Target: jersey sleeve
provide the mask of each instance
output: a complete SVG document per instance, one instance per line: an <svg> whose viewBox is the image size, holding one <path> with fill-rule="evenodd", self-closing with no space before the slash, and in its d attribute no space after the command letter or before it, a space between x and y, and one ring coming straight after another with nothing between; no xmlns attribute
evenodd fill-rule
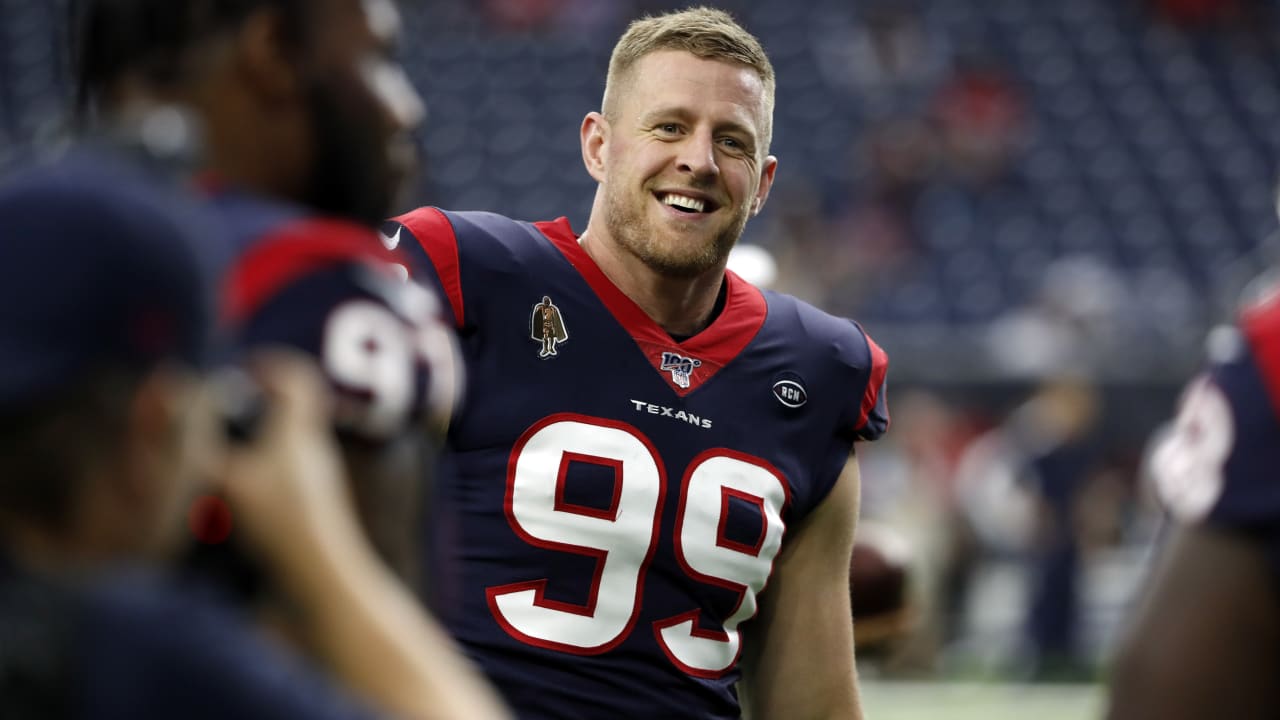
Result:
<svg viewBox="0 0 1280 720"><path fill-rule="evenodd" d="M888 356L863 329L860 325L854 323L866 347L866 380L860 400L857 419L852 430L858 440L874 441L888 431L890 418L887 401L887 385Z"/></svg>
<svg viewBox="0 0 1280 720"><path fill-rule="evenodd" d="M455 341L431 292L408 280L396 256L370 249L371 233L361 229L353 236L316 242L316 236L267 238L241 259L228 278L224 319L232 344L241 351L273 346L292 347L316 358L335 393L335 420L340 431L376 443L416 429L423 420L444 421L451 415L460 383L460 368Z"/></svg>
<svg viewBox="0 0 1280 720"><path fill-rule="evenodd" d="M82 616L75 666L76 718L238 718L242 720L290 720L296 718L353 720L380 717L297 657L260 639L247 621L196 596L158 589L158 583L129 583L94 590Z"/></svg>
<svg viewBox="0 0 1280 720"><path fill-rule="evenodd" d="M410 271L415 278L436 288L447 304L456 328L463 328L466 319L458 238L452 223L443 211L433 207L423 207L390 220L384 225L382 233L388 245L396 248L408 258Z"/></svg>
<svg viewBox="0 0 1280 720"><path fill-rule="evenodd" d="M1153 450L1149 466L1160 498L1175 517L1186 523L1203 523L1244 533L1264 545L1275 571L1280 574L1280 479L1275 470L1280 467L1280 333L1280 313L1259 313L1256 309L1245 313L1238 328L1215 330L1210 367L1190 384L1184 393L1177 418Z"/></svg>

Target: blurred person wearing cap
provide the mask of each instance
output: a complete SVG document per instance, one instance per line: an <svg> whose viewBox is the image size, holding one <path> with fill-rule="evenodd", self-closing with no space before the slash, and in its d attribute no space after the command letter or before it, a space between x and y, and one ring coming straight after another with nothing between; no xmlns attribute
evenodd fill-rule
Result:
<svg viewBox="0 0 1280 720"><path fill-rule="evenodd" d="M190 231L194 217L184 199L129 169L76 155L10 178L0 187L0 562L0 716L7 718L224 718L503 717L487 705L460 704L467 688L439 688L442 641L409 594L377 559L359 528L346 493L340 460L324 422L325 390L309 360L278 354L257 358L254 371L270 402L254 442L231 450L224 446L219 413L210 385L212 307ZM208 482L224 494L256 552L296 608L303 636L345 690L320 670L261 637L243 615L178 587L150 570L170 558L184 533L188 502Z"/></svg>
<svg viewBox="0 0 1280 720"><path fill-rule="evenodd" d="M1117 658L1111 681L1109 718L1119 720L1217 718L1275 718L1280 710L1280 544L1280 310L1280 285L1273 277L1259 281L1255 298L1246 304L1234 326L1216 328L1209 337L1209 368L1186 387L1176 421L1156 443L1148 464L1158 494L1173 520L1169 539L1161 550Z"/></svg>
<svg viewBox="0 0 1280 720"><path fill-rule="evenodd" d="M760 290L726 268L729 252L768 197L778 160L769 154L775 78L760 42L721 10L697 8L635 21L614 47L601 112L587 113L580 127L582 159L598 190L586 230L578 236L565 219L529 224L494 214L419 208L384 226L447 297L473 383L450 429L438 484L441 520L431 526L443 555L436 583L452 595L438 604L442 619L524 718L859 718L848 578L861 483L854 442L874 440L887 430L886 355L855 322L828 315L789 296Z"/></svg>

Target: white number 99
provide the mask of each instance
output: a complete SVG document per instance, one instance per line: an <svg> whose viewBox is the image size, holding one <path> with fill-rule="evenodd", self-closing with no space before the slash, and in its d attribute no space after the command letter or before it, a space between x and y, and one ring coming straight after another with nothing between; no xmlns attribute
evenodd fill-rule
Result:
<svg viewBox="0 0 1280 720"><path fill-rule="evenodd" d="M381 304L370 300L352 300L336 307L327 320L323 341L322 360L325 371L342 392L338 407L339 422L363 433L382 438L401 429L413 407L418 354L409 325ZM360 395L358 402L351 402L350 394Z"/></svg>

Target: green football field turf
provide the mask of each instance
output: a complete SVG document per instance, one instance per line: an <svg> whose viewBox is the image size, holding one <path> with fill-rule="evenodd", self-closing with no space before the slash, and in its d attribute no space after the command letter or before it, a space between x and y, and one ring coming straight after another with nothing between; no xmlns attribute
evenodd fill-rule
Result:
<svg viewBox="0 0 1280 720"><path fill-rule="evenodd" d="M1102 716L1103 692L1099 685L1014 685L991 683L928 683L863 680L861 684L864 710L868 720L1098 720Z"/></svg>

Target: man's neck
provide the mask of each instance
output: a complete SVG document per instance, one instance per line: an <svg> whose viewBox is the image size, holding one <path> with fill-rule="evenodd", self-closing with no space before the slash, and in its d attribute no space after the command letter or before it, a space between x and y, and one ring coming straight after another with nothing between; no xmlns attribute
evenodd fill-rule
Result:
<svg viewBox="0 0 1280 720"><path fill-rule="evenodd" d="M609 280L634 302L657 324L671 336L689 338L706 328L714 319L716 305L725 273L723 264L694 277L673 277L659 273L615 243L603 241L592 235L589 229L580 239L580 244Z"/></svg>
<svg viewBox="0 0 1280 720"><path fill-rule="evenodd" d="M281 111L279 118L265 111L240 89L235 87L237 80L224 78L206 84L194 92L192 102L204 120L207 148L205 169L229 185L243 191L290 202L298 202L305 194L305 178L296 170L302 163L298 156L300 148L297 144L279 142L283 128L291 126L294 118Z"/></svg>

